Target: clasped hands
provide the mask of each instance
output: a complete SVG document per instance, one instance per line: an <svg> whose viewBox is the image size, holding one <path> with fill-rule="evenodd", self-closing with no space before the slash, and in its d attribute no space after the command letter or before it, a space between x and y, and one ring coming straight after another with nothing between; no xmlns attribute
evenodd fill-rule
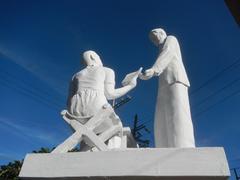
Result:
<svg viewBox="0 0 240 180"><path fill-rule="evenodd" d="M144 71L146 72L142 73L139 74L139 78L142 80L148 80L154 76L155 74L155 73L154 69L151 68L146 70Z"/></svg>
<svg viewBox="0 0 240 180"><path fill-rule="evenodd" d="M147 80L151 78L156 75L156 74L153 68L148 69L143 72L145 73L142 73L142 66L139 70L134 72L127 75L126 76L122 82L122 85L125 86L129 85L133 87L135 87L137 84L137 78L140 78L142 80Z"/></svg>

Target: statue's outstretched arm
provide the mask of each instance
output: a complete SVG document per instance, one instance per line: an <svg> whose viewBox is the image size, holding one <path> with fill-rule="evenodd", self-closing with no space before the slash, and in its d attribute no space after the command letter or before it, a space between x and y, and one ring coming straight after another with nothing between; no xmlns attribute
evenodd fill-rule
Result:
<svg viewBox="0 0 240 180"><path fill-rule="evenodd" d="M153 66L149 69L147 69L144 73L139 75L139 78L143 80L147 80L153 77L154 76L159 76L164 70L172 60L173 58L176 54L175 49L174 49L177 42L176 38L172 36L168 36L164 45Z"/></svg>
<svg viewBox="0 0 240 180"><path fill-rule="evenodd" d="M129 81L129 83L124 86L120 88L115 89L115 74L113 70L109 69L108 68L106 72L105 89L105 96L106 96L108 100L116 99L126 94L136 86L137 82L137 80L138 74Z"/></svg>
<svg viewBox="0 0 240 180"><path fill-rule="evenodd" d="M175 43L176 39L172 37L168 37L163 48L161 52L158 56L156 61L152 68L154 70L154 74L156 75L160 75L163 71L168 65L175 55L177 53L175 53L173 48Z"/></svg>
<svg viewBox="0 0 240 180"><path fill-rule="evenodd" d="M105 96L106 96L108 100L116 99L126 94L136 86L133 85L129 85L119 88L115 89L114 85L115 86L116 85L111 84L107 84L109 85L106 85L105 90Z"/></svg>

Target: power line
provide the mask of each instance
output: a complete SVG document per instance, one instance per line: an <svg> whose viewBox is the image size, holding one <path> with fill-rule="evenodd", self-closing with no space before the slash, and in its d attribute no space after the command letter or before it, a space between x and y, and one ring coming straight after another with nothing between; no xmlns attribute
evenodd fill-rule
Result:
<svg viewBox="0 0 240 180"><path fill-rule="evenodd" d="M230 70L230 69L238 67L240 64L240 59L237 59L237 60L217 73L201 85L190 93L191 96L203 88L208 84L212 82L219 77L224 73ZM195 107L200 105L202 104L211 98L215 96L226 89L230 86L240 81L240 78L237 78L218 90L208 96L201 101L196 105L194 105ZM211 106L210 106L204 110L196 114L197 115L198 115L207 111L212 108L219 103L221 103L228 99L229 98L239 93L240 91L240 90L237 91L227 96L223 99L219 101ZM146 124L152 121L150 120L145 122L142 124Z"/></svg>
<svg viewBox="0 0 240 180"><path fill-rule="evenodd" d="M236 90L238 91L235 91L227 96L226 96L222 99L219 101L218 101L212 105L197 113L192 117L196 117L195 118L197 117L208 111L219 104L222 103L233 96L234 96L240 93L240 89Z"/></svg>
<svg viewBox="0 0 240 180"><path fill-rule="evenodd" d="M199 103L192 107L196 107L202 104L207 101L211 98L215 96L226 89L230 86L240 81L240 78L236 78L236 79L227 84L223 87L211 94L205 98ZM207 111L208 111L217 105L225 101L229 98L240 93L240 89L236 91L235 91L232 93L226 96L222 99L219 101L208 107L202 111L197 113L198 114L193 115L193 117L197 117L201 115L201 114L206 112ZM142 123L143 124L147 124L153 121L151 120L149 120Z"/></svg>
<svg viewBox="0 0 240 180"><path fill-rule="evenodd" d="M11 123L23 123L28 124L29 127L29 124L32 128L32 126L40 128L44 128L44 130L46 130L50 132L52 132L52 126L48 125L50 124L47 125L40 122L33 121L29 121L20 119L20 120L15 121L17 122L11 121ZM54 129L58 129L59 131L63 132L63 131L63 129L59 126L54 126ZM0 124L8 125L10 125L2 120L0 120ZM60 123L56 124L59 125L59 124ZM66 132L68 131L64 131L65 132Z"/></svg>
<svg viewBox="0 0 240 180"><path fill-rule="evenodd" d="M239 66L240 64L240 59L237 59L237 60L228 66L223 69L219 72L217 73L209 79L206 81L201 85L197 88L193 90L190 94L190 95L194 95L195 93L199 91L207 85L212 82L226 72L233 68L235 68Z"/></svg>
<svg viewBox="0 0 240 180"><path fill-rule="evenodd" d="M49 101L45 101L41 98L40 97L35 95L36 94L33 94L26 89L24 88L20 88L16 86L12 86L14 85L10 83L7 82L9 81L4 81L1 79L0 78L1 85L4 85L9 88L12 89L16 90L22 94L28 97L30 97L36 101L48 106L49 107L57 111L61 110L59 108L59 107L53 104L49 103ZM39 122L35 122L31 121L30 122L25 120L18 120L18 121L26 123L30 123L31 125L32 127L32 125L37 126L37 127L42 126L42 128L45 128L49 126L43 125L43 124ZM63 131L62 128L58 127L55 126L55 128L59 130L59 131ZM0 123L4 123L5 122L1 122L0 120Z"/></svg>
<svg viewBox="0 0 240 180"><path fill-rule="evenodd" d="M132 99L130 95L129 97L127 94L126 98L121 98L120 102L118 102L114 105L113 106L113 107L115 110L122 106L123 105L127 103Z"/></svg>
<svg viewBox="0 0 240 180"><path fill-rule="evenodd" d="M28 88L28 91L30 91L34 93L39 95L40 96L45 98L46 97L52 97L52 94L51 94L43 89L40 90L40 89L33 86L23 79L15 78L17 77L13 75L6 71L2 69L1 68L0 75L2 74L5 80L8 81L8 79L10 79L14 81L15 82L17 82L13 84L19 84L20 82L20 85L30 87L32 88ZM61 101L60 101L57 97L51 100L54 100L56 104L60 103L61 105Z"/></svg>
<svg viewBox="0 0 240 180"><path fill-rule="evenodd" d="M2 76L0 79L1 85L3 85L7 87L8 88L13 89L26 96L31 98L36 101L43 104L44 105L46 105L52 109L53 109L58 112L59 110L60 112L62 106L59 104L55 102L51 102L47 97L51 97L49 93L45 93L45 95L42 95L42 94L38 92L38 93L30 89L34 86L31 86L27 83L21 80L20 80L9 73L4 73L13 77L11 78L9 78L9 76L7 76L8 78L6 78L2 72L1 70L0 75ZM24 122L29 123L33 125L34 124L37 126L48 127L46 126L45 126L40 123L36 122L32 122L20 120L22 122ZM12 80L14 80L16 82L24 82L19 86L17 86L16 83L9 82L9 79ZM54 127L56 128L60 131L62 131L62 128ZM24 87L26 86L28 86L29 87ZM23 84L24 84L26 85L24 86ZM35 89L37 89L36 87Z"/></svg>
<svg viewBox="0 0 240 180"><path fill-rule="evenodd" d="M199 112L194 115L192 116L195 117L195 118L208 111L217 105L224 102L225 101L233 96L234 96L240 93L240 89L236 91L235 91L232 93L226 96L222 99L219 101L218 101L212 105L208 107L202 111ZM152 120L149 120L144 122L141 124L146 124L152 122ZM218 91L223 91L221 90L226 89L225 86ZM211 96L215 96L217 94L211 94L213 95L209 95ZM233 81L236 82L236 81L237 80ZM233 82L230 83L233 84Z"/></svg>
<svg viewBox="0 0 240 180"><path fill-rule="evenodd" d="M50 101L51 94L44 92L45 95L42 94L41 91L34 91L32 88L34 87L24 81L20 80L11 74L10 73L1 71L0 74L1 75L2 75L1 81L6 86L11 89L14 89L23 94L26 96L30 97L35 100L35 101L40 102L58 111L59 111L60 107L62 107L62 106L59 102L61 101L52 101L53 99ZM15 85L20 83L18 82L22 82L24 84L20 84L20 86ZM8 80L13 81L11 84ZM35 90L38 90L36 87ZM58 98L54 99L55 100ZM47 98L48 97L50 98Z"/></svg>
<svg viewBox="0 0 240 180"><path fill-rule="evenodd" d="M45 105L46 105L52 109L57 110L55 111L60 111L60 109L58 105L50 102L48 99L41 97L40 97L34 93L25 88L17 87L19 86L14 86L14 84L7 82L9 81L4 81L2 78L0 79L1 85L4 85L9 88L12 89L16 90L22 94L28 97L30 97L34 100ZM39 122L35 122L31 121L32 122L22 120L18 120L18 121L26 123L30 123L31 125L39 127L40 125L41 127L47 129L45 128L49 126L43 125L43 124ZM55 128L59 130L59 131L63 131L62 128L55 126ZM1 122L0 120L0 123L4 123L5 122Z"/></svg>
<svg viewBox="0 0 240 180"><path fill-rule="evenodd" d="M5 73L1 70L0 74L1 76L0 80L1 84L2 85L6 86L8 88L13 89L26 96L31 98L36 101L48 106L49 107L54 110L59 111L60 110L59 106L60 108L59 104L53 102L51 103L47 97L51 94L47 95L45 92L46 96L43 95L35 92L36 91L34 91L30 89L34 87L30 85L29 85L23 81L16 78L9 73ZM30 121L32 122L20 120L20 122L30 123L30 124L38 127L41 126L46 129L47 126L45 126L41 123L37 122ZM24 83L19 86L15 85L18 83L12 83L14 82L18 82L19 85L19 82ZM55 128L59 130L59 131L63 131L62 128L56 126ZM23 86L23 84L27 85L28 87ZM7 78L3 75L7 74ZM5 122L0 122L0 123L4 123ZM11 76L12 78L8 77ZM11 81L13 82L10 82Z"/></svg>
<svg viewBox="0 0 240 180"><path fill-rule="evenodd" d="M47 105L55 110L59 111L59 107L54 104L52 104L47 101L47 102L43 100L46 98L41 98L37 95L32 93L27 89L23 88L18 88L20 87L14 86L14 85L7 82L8 81L3 81L1 78L0 81L1 82L7 87L11 89L14 89L26 96L29 97L30 97L35 100L35 101L40 102L46 105Z"/></svg>
<svg viewBox="0 0 240 180"><path fill-rule="evenodd" d="M2 84L11 89L14 89L26 96L31 98L38 102L40 102L58 111L59 111L59 104L53 103L55 102L51 102L46 98L47 97L39 94L40 93L35 93L35 92L30 90L30 89L23 86L16 86L16 83L10 83L8 79L4 75L3 78L0 79L0 82L2 82ZM117 103L114 107L114 109L116 109L123 105L131 100L131 98L132 97L128 96L124 99L123 97L120 102ZM1 71L0 73L0 76L3 75ZM18 82L18 79L17 81L15 77L14 79ZM12 74L6 73L10 75ZM29 85L26 83L25 83L25 84Z"/></svg>
<svg viewBox="0 0 240 180"><path fill-rule="evenodd" d="M234 80L227 84L223 87L219 89L213 93L209 95L205 98L201 100L198 104L192 106L193 108L198 106L206 102L211 98L217 95L223 91L236 83L240 81L240 77L239 77Z"/></svg>

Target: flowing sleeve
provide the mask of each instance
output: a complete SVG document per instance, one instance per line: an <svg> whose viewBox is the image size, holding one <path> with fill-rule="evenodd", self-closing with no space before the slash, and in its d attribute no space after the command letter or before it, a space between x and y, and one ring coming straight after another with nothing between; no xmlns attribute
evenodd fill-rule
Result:
<svg viewBox="0 0 240 180"><path fill-rule="evenodd" d="M109 68L105 68L105 81L104 83L105 95L108 100L116 99L124 95L132 89L134 88L130 85L125 86L120 88L115 89L115 74L113 70Z"/></svg>
<svg viewBox="0 0 240 180"><path fill-rule="evenodd" d="M106 85L110 84L114 86L115 86L115 74L113 70L109 68L105 68L105 79L104 84L108 84Z"/></svg>
<svg viewBox="0 0 240 180"><path fill-rule="evenodd" d="M154 70L155 74L155 75L159 76L164 70L176 55L176 53L174 49L174 47L176 43L176 38L172 36L168 36L164 45L162 49L162 50L158 56L156 61L152 68Z"/></svg>

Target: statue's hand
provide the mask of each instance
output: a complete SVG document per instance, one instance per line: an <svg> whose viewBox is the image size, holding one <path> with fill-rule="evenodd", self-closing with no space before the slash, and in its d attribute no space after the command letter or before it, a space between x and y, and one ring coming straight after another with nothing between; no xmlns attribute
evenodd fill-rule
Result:
<svg viewBox="0 0 240 180"><path fill-rule="evenodd" d="M137 78L138 77L134 78L129 82L129 85L133 88L135 88L137 84Z"/></svg>
<svg viewBox="0 0 240 180"><path fill-rule="evenodd" d="M143 68L141 68L143 67L139 68L139 70L135 72L135 74L133 78L130 82L129 85L133 87L133 88L136 87L137 83L137 80L139 76L140 75Z"/></svg>
<svg viewBox="0 0 240 180"><path fill-rule="evenodd" d="M143 73L139 74L139 78L142 80L147 80L153 77L154 75L154 71L151 67L150 69L148 69Z"/></svg>
<svg viewBox="0 0 240 180"><path fill-rule="evenodd" d="M127 75L126 76L122 82L122 85L125 86L129 85L133 88L136 87L137 83L137 77L138 79L140 72L141 74L142 68L143 67L139 68L139 70L132 73L130 73Z"/></svg>

